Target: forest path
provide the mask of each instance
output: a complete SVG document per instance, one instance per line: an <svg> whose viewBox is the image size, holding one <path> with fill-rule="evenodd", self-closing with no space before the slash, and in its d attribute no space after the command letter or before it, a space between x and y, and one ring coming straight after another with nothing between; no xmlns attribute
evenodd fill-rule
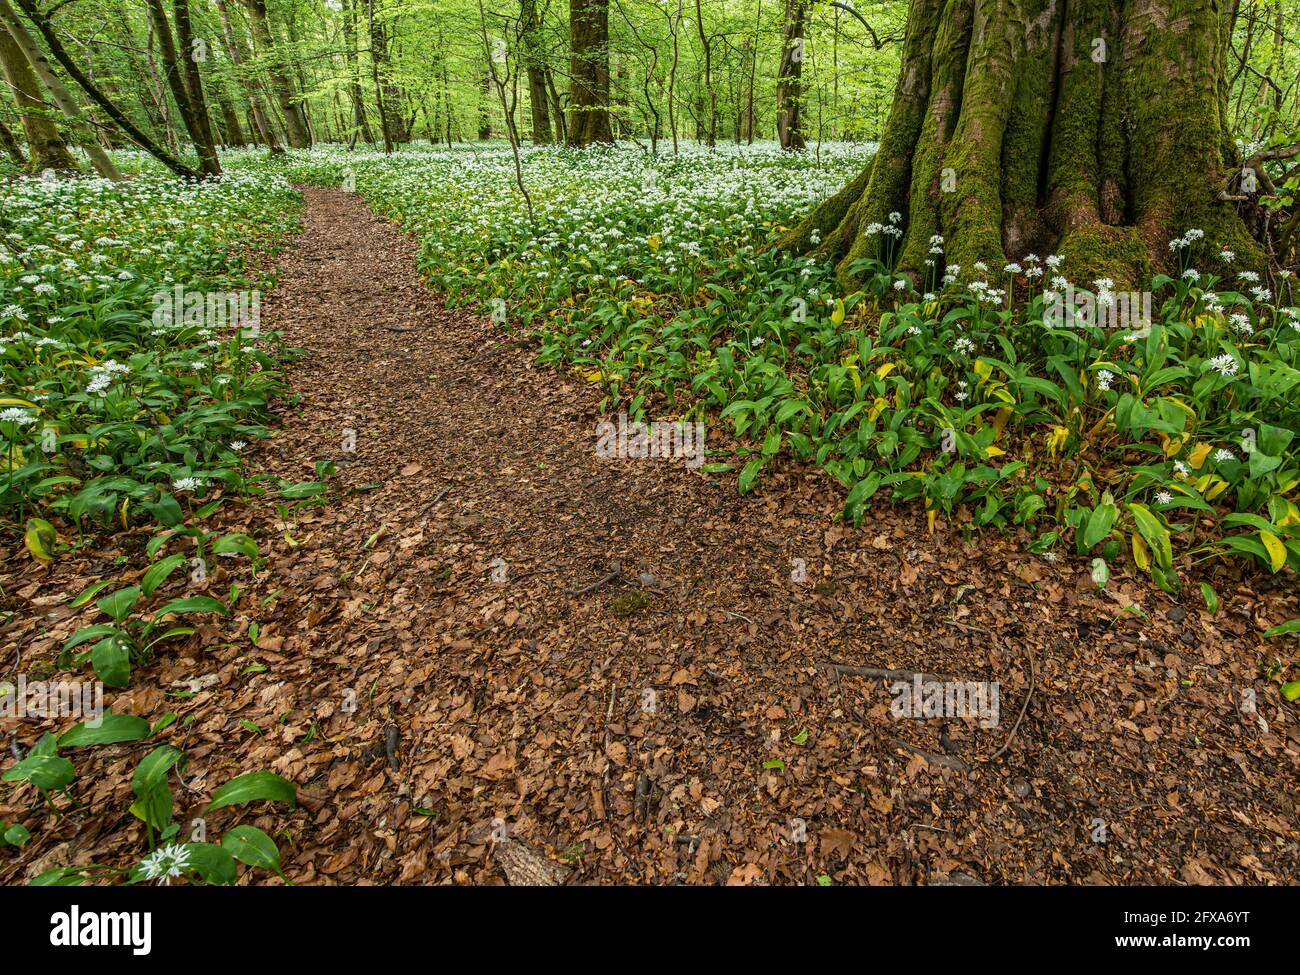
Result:
<svg viewBox="0 0 1300 975"><path fill-rule="evenodd" d="M295 882L501 882L504 834L577 870L569 882L867 882L929 883L964 874L986 882L1257 882L1296 873L1295 810L1281 781L1295 772L1296 728L1277 725L1265 735L1233 713L1231 691L1252 680L1255 652L1245 622L1179 614L1146 587L1115 581L1153 615L1144 622L1095 592L1082 564L1051 565L1025 551L1021 539L985 538L973 547L946 533L927 534L922 513L884 511L858 532L833 521L842 497L819 472L792 466L771 476L757 495L738 498L732 475L709 479L667 460L605 460L597 456L593 386L532 364L530 351L486 319L444 306L418 279L413 242L351 194L308 187L304 235L286 255L263 316L308 355L291 373L302 401L258 459L281 477L310 480L315 460L338 461L340 490L329 504L297 514L288 541L271 529L274 612L263 613L256 657L267 665L222 712L270 727L287 711L278 736L250 740L248 757L299 782L310 814L283 855ZM1001 723L895 720L882 682L814 666L823 663L908 669L1000 684ZM1032 655L1037 685L1022 724L1011 732L1027 693ZM982 763L1011 737L1006 756Z"/></svg>

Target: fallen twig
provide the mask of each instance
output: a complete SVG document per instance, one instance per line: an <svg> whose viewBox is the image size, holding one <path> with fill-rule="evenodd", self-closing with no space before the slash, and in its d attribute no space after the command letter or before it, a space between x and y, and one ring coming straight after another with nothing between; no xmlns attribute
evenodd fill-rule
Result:
<svg viewBox="0 0 1300 975"><path fill-rule="evenodd" d="M622 577L621 567L618 563L614 563L610 571L595 582L580 588L570 590L570 595L580 595L597 590L610 583Z"/></svg>
<svg viewBox="0 0 1300 975"><path fill-rule="evenodd" d="M925 680L938 680L935 675L912 671L882 668L852 666L830 662L820 662L813 665L818 668L831 670L840 675L870 677L885 680L904 680L909 681L918 676Z"/></svg>
<svg viewBox="0 0 1300 975"><path fill-rule="evenodd" d="M1033 696L1036 684L1036 670L1032 653L1025 653L1029 662L1030 678L1030 684L1021 708L1004 744L985 761L991 762L998 758L1009 749L1017 733L1028 707L1029 703Z"/></svg>
<svg viewBox="0 0 1300 975"><path fill-rule="evenodd" d="M422 508L417 517L422 517L444 497L450 491L450 486L441 491L430 501Z"/></svg>
<svg viewBox="0 0 1300 975"><path fill-rule="evenodd" d="M892 742L893 746L923 757L928 763L952 769L959 772L964 772L969 769L969 765L959 757L942 755L930 752L908 743L895 737Z"/></svg>

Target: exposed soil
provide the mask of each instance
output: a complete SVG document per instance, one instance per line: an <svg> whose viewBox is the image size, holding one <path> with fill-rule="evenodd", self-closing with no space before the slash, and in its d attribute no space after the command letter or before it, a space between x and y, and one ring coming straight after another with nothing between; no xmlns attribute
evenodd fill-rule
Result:
<svg viewBox="0 0 1300 975"><path fill-rule="evenodd" d="M1264 656L1291 657L1295 646L1261 639L1261 630L1300 614L1294 577L1215 577L1224 608L1211 616L1193 585L1180 602L1119 571L1099 594L1082 559L1050 563L1025 551L1024 538L927 533L922 512L878 508L858 531L833 520L843 496L822 473L790 464L742 499L731 474L708 478L673 460L604 460L595 453L595 386L533 364L527 345L485 319L443 306L414 272L414 244L352 195L307 188L306 233L281 259L280 284L264 306L264 320L307 354L291 376L301 398L255 463L288 479L311 479L315 460L336 460L340 472L330 503L298 513L286 529L266 501L227 504L223 523L261 539L269 569L250 582L246 561L209 577L214 594L242 587L238 612L134 673L133 690L108 696L116 711L183 717L164 736L192 757L176 799L181 823L197 816L211 790L238 772L270 767L300 785L300 809L220 810L206 825L211 837L243 817L274 834L294 883L499 883L530 878L571 883L893 883L1294 883L1300 861L1300 721L1258 667ZM0 789L0 818L26 823L34 837L22 852L0 850L0 879L11 884L65 863L131 864L146 847L141 825L129 813L131 772L147 745L79 749L77 799L55 820L29 787ZM11 551L0 584L23 607L1 638L0 666L21 646L27 671L50 659L87 614L66 608L70 593L113 569L122 541L42 573ZM964 718L911 720L892 717L890 682L830 668L829 663L999 683L999 722L989 729ZM9 726L26 749L43 729L30 721ZM211 683L191 698L164 695L205 674ZM727 445L720 425L708 443Z"/></svg>

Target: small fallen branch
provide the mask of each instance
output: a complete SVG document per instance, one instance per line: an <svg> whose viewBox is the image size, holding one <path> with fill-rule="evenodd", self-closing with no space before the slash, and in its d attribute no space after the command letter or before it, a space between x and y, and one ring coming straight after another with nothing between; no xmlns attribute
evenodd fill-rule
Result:
<svg viewBox="0 0 1300 975"><path fill-rule="evenodd" d="M1014 740L1034 693L1036 685L1036 670L1032 653L1027 653L1026 656L1029 662L1030 684L1020 710L1004 744L984 762L990 762L994 761L1007 751Z"/></svg>
<svg viewBox="0 0 1300 975"><path fill-rule="evenodd" d="M831 662L820 662L813 665L820 669L827 669L841 675L869 677L884 680L898 680L909 681L918 676L923 680L939 680L937 676L916 671L882 668L852 666Z"/></svg>
<svg viewBox="0 0 1300 975"><path fill-rule="evenodd" d="M922 757L930 764L946 767L959 772L965 772L969 770L969 765L961 759L955 756L950 756L933 753L910 744L896 737L892 742L893 747L899 748Z"/></svg>
<svg viewBox="0 0 1300 975"><path fill-rule="evenodd" d="M570 595L580 595L595 591L616 580L622 578L621 564L612 562L610 571L596 581L586 586L570 590Z"/></svg>

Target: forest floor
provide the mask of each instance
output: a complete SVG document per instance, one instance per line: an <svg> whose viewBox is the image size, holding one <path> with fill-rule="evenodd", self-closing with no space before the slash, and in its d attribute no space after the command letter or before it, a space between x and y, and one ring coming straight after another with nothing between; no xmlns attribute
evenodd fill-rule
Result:
<svg viewBox="0 0 1300 975"><path fill-rule="evenodd" d="M238 772L267 767L298 783L302 806L242 815L275 835L294 883L501 883L538 874L565 883L1290 883L1300 875L1300 722L1259 673L1263 627L1300 615L1293 578L1216 577L1224 609L1211 616L1192 584L1181 601L1121 572L1099 593L1082 559L1043 560L1014 537L928 533L921 510L877 505L857 531L835 520L843 495L823 473L787 463L752 496L738 497L733 478L698 476L679 461L600 459L595 451L596 393L578 378L536 366L526 345L481 317L444 307L415 272L415 245L351 194L308 187L305 234L283 256L263 320L307 353L291 375L300 398L255 463L287 479L311 478L318 459L339 464L338 488L329 504L297 512L287 529L267 502L228 503L218 519L261 540L270 568L245 590L235 614L136 672L132 690L108 695L117 712L182 715L169 738L191 755L176 813L188 823L212 788ZM5 791L0 817L25 819L34 836L20 858L0 855L0 881L18 882L56 865L133 862L145 848L141 824L126 812L139 745L91 748L78 756L81 805L54 819L30 789ZM28 608L0 639L32 661L51 658L85 615L66 606L68 594L112 568L113 545L35 576L9 556L0 583ZM885 668L998 685L1000 720L986 730L973 720L894 718L889 681L844 669ZM214 593L230 587L222 569L210 577ZM356 430L355 453L342 449L346 429ZM23 726L18 739L29 748L38 730ZM196 681L197 695L167 695Z"/></svg>

